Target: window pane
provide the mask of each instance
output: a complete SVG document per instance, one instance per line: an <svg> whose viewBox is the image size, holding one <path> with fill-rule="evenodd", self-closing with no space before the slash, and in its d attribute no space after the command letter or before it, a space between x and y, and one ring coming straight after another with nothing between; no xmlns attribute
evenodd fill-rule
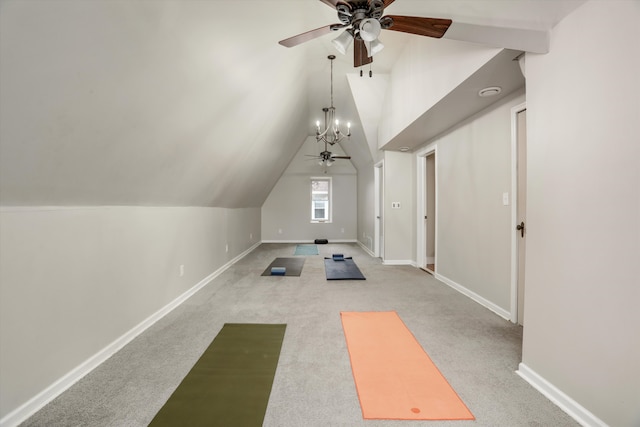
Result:
<svg viewBox="0 0 640 427"><path fill-rule="evenodd" d="M330 205L331 195L330 196L331 189L331 183L330 179L312 179L311 184L311 221L330 221L331 213Z"/></svg>
<svg viewBox="0 0 640 427"><path fill-rule="evenodd" d="M327 192L328 194L329 188L329 181L327 180L313 180L312 183L312 191L316 192L317 191Z"/></svg>

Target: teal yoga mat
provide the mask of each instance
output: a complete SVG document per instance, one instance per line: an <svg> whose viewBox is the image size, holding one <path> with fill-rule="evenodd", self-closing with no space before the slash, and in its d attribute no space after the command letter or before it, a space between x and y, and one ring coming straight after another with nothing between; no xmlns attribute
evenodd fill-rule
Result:
<svg viewBox="0 0 640 427"><path fill-rule="evenodd" d="M286 328L285 324L225 324L214 340L151 422L150 427L200 426L215 427L261 427L263 422Z"/></svg>
<svg viewBox="0 0 640 427"><path fill-rule="evenodd" d="M298 244L295 250L294 255L317 255L319 254L317 245L313 244Z"/></svg>

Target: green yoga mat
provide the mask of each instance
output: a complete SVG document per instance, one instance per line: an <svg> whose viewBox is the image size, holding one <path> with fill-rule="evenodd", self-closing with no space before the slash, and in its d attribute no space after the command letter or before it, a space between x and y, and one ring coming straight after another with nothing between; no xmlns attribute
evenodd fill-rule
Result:
<svg viewBox="0 0 640 427"><path fill-rule="evenodd" d="M286 328L285 324L225 324L214 340L151 422L149 426L226 426L258 427L262 426Z"/></svg>

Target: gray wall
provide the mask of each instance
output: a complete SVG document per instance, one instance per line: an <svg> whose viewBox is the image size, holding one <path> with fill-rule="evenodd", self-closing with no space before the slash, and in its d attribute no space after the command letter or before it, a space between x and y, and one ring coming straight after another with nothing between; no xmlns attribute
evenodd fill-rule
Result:
<svg viewBox="0 0 640 427"><path fill-rule="evenodd" d="M284 173L273 188L262 207L262 240L267 242L284 241L312 241L317 238L324 238L334 241L357 241L357 177L356 170L349 160L344 159L338 160L330 167L324 168L311 156L317 156L320 151L324 150L324 145L317 143L314 137L308 137ZM311 177L332 177L332 193L333 211L331 223L311 223L311 204L310 187ZM344 152L338 144L328 147L335 155L344 155Z"/></svg>
<svg viewBox="0 0 640 427"><path fill-rule="evenodd" d="M0 419L26 402L101 351L233 259L260 241L260 208L235 209L172 207L7 207L0 210L0 350ZM184 265L184 275L180 277L180 265Z"/></svg>
<svg viewBox="0 0 640 427"><path fill-rule="evenodd" d="M357 181L357 199L358 203L357 208L358 213L357 222L357 231L358 241L373 254L375 249L374 234L375 233L374 212L373 208L375 203L374 196L375 192L374 179L374 166L371 164L366 167L361 168L358 172Z"/></svg>
<svg viewBox="0 0 640 427"><path fill-rule="evenodd" d="M526 280L523 363L610 426L640 426L640 311L640 284L638 268L640 257L640 139L638 132L640 113L640 25L640 2L609 2L591 1L582 6L562 21L552 32L552 51L546 55L527 55L528 158ZM616 23L607 27L607 31L593 31L604 23Z"/></svg>
<svg viewBox="0 0 640 427"><path fill-rule="evenodd" d="M412 154L389 151L384 153L384 210L383 215L384 227L384 262L392 264L412 264L415 260L415 241L416 237L415 224L416 207L415 202L415 163ZM392 208L392 203L399 203L400 208Z"/></svg>
<svg viewBox="0 0 640 427"><path fill-rule="evenodd" d="M511 206L503 206L502 195L511 191L511 134L510 113L512 107L525 101L521 91L484 110L433 142L437 147L438 210L437 215L438 228L437 255L437 274L471 291L506 311L510 311L511 214Z"/></svg>

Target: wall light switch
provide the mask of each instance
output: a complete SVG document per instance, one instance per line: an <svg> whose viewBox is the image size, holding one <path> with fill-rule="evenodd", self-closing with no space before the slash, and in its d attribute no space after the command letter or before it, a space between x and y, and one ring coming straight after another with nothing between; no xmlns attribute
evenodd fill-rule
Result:
<svg viewBox="0 0 640 427"><path fill-rule="evenodd" d="M509 194L510 193L506 192L504 194L503 192L502 199L504 207L509 205Z"/></svg>
<svg viewBox="0 0 640 427"><path fill-rule="evenodd" d="M401 207L400 202L392 202L392 208L397 209L399 209Z"/></svg>

